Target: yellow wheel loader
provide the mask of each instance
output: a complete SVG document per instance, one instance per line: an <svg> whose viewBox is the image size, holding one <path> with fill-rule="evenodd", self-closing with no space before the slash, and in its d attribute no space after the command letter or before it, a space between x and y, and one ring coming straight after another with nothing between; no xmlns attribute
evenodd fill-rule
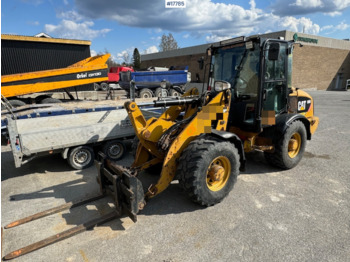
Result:
<svg viewBox="0 0 350 262"><path fill-rule="evenodd" d="M247 38L241 37L220 42L207 50L211 58L208 88L201 95L197 89L190 89L180 97L168 98L160 98L153 102L153 106L168 108L160 117L146 120L137 104L132 101L125 102L125 106L139 141L132 166L125 168L106 158L103 153L99 153L95 162L98 170L98 179L102 196L112 195L116 207L116 211L11 253L4 258L9 259L32 251L65 238L126 213L136 223L137 213L143 208L148 200L156 196L166 189L174 178L178 179L181 185L193 201L204 206L211 206L223 200L233 188L239 174L245 167L245 153L255 150L263 151L267 161L273 165L283 169L293 168L300 162L307 142L316 131L319 121L314 115L314 101L308 94L291 86L293 42L255 37ZM66 209L97 199L93 198L72 202L11 223L5 229ZM158 182L153 185L143 185L138 176L139 172L161 164Z"/></svg>
<svg viewBox="0 0 350 262"><path fill-rule="evenodd" d="M134 162L130 168L120 168L114 163L104 160L102 155L98 161L101 188L104 190L114 183L123 184L123 180L136 179L140 192L134 192L134 197L131 202L129 197L120 193L119 199L128 213L135 215L144 205L147 200L157 195L167 188L171 181L176 177L191 199L202 206L210 206L219 202L229 193L237 179L238 173L245 169L245 153L255 150L263 151L267 162L282 169L289 169L295 167L301 159L305 150L306 143L316 131L319 121L314 115L314 103L312 97L305 92L291 86L293 42L274 39L265 39L258 37L240 37L221 42L208 48L208 54L211 58L208 90L201 94L195 89L191 89L179 98L154 100L154 106L165 106L169 108L158 118L152 118L146 121L135 102L127 102L125 106L139 141ZM144 195L142 187L136 177L139 171L147 169L157 164L162 166L158 182L154 185L149 186ZM111 178L111 174L116 177L107 181L106 177Z"/></svg>

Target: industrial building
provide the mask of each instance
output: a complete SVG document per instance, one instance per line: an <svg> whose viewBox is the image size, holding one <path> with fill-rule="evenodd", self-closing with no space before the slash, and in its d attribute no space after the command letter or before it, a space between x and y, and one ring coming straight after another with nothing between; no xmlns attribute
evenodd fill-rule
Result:
<svg viewBox="0 0 350 262"><path fill-rule="evenodd" d="M53 69L64 68L91 56L90 49L91 41L53 38L42 33L35 36L25 36L1 34L1 75L7 75ZM93 86L90 84L88 85L80 86L78 90L93 90ZM72 88L68 88L69 92L75 90L73 86ZM59 92L63 90L56 90L53 92Z"/></svg>
<svg viewBox="0 0 350 262"><path fill-rule="evenodd" d="M313 35L288 31L281 31L260 35L264 38L277 38L282 37L286 40L293 40L302 45L295 45L293 56L293 75L292 80L293 86L304 89L325 90L346 90L346 85L347 79L350 79L350 41L329 38ZM209 59L206 55L206 51L210 44L201 45L151 54L146 54L141 56L141 67L146 67L157 66L161 67L180 66L189 66L189 71L191 72L192 82L207 82L202 80L209 75L204 71L208 71L208 67L200 69L197 61L204 57L204 64L209 64Z"/></svg>

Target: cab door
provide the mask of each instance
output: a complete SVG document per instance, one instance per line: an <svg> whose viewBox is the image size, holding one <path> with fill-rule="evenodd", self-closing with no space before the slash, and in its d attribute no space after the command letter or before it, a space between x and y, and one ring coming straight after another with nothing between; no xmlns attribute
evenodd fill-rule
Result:
<svg viewBox="0 0 350 262"><path fill-rule="evenodd" d="M262 81L262 103L261 122L262 126L271 125L275 125L275 117L287 110L288 72L288 43L268 40L264 45L264 57Z"/></svg>

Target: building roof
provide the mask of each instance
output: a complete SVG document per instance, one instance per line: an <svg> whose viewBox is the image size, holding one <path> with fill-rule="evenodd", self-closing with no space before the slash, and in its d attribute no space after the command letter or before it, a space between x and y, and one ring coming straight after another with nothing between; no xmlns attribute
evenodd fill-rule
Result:
<svg viewBox="0 0 350 262"><path fill-rule="evenodd" d="M91 41L85 40L84 40L62 39L58 38L30 36L13 35L5 34L1 34L1 40L23 41L32 42L39 42L54 43L67 44L86 45L91 45Z"/></svg>
<svg viewBox="0 0 350 262"><path fill-rule="evenodd" d="M258 35L265 38L273 38L284 37L285 40L292 40L295 38L298 40L295 42L299 42L306 45L310 45L330 48L350 50L350 41L323 37L309 34L299 33L285 30L283 31L274 32ZM206 44L178 49L161 52L141 55L141 60L144 61L160 59L172 57L184 56L189 55L201 54L205 53L207 48L211 45L216 43L209 43L211 44ZM302 40L312 39L308 42L302 41Z"/></svg>

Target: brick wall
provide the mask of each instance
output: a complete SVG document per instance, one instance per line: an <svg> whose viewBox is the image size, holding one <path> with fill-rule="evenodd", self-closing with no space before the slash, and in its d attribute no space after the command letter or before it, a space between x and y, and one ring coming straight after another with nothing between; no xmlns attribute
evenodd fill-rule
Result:
<svg viewBox="0 0 350 262"><path fill-rule="evenodd" d="M341 88L345 90L346 79L350 79L350 54L349 50L335 49L313 46L305 46L301 47L295 46L293 57L293 76L292 80L293 86L304 89L311 88L315 88L319 90L332 90L336 88L337 77L340 73L342 79Z"/></svg>

